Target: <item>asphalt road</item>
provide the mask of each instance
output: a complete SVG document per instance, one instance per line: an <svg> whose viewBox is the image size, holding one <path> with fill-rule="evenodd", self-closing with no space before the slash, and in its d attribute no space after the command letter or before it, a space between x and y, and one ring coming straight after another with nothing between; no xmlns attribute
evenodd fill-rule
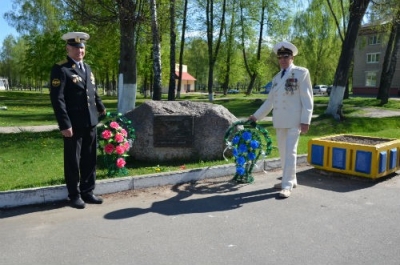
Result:
<svg viewBox="0 0 400 265"><path fill-rule="evenodd" d="M271 188L281 174L281 170L255 174L255 184L239 184L231 182L231 176L172 186L166 186L106 195L104 205L90 205L84 210L73 209L64 203L19 208L0 211L0 264L172 264L176 265L243 264L353 264L400 264L400 185L399 176L395 174L379 181L347 177L314 169L308 166L301 166L298 175L299 185L288 199L279 199L277 190Z"/></svg>

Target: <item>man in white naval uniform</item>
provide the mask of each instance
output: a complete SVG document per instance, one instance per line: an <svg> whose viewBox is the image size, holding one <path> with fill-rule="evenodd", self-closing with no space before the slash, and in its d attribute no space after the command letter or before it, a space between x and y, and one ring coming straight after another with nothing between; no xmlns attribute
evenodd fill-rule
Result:
<svg viewBox="0 0 400 265"><path fill-rule="evenodd" d="M283 173L282 179L281 183L275 184L274 187L281 190L279 196L283 198L287 198L291 195L292 189L297 186L296 170L297 158L297 149L300 133L307 133L311 122L313 107L313 94L309 71L306 68L293 65L294 56L298 55L298 50L296 46L289 42L284 41L275 45L273 49L278 58L281 70L272 80L272 87L267 99L257 111L248 118L254 122L267 116L273 108L273 125L276 130L277 139Z"/></svg>

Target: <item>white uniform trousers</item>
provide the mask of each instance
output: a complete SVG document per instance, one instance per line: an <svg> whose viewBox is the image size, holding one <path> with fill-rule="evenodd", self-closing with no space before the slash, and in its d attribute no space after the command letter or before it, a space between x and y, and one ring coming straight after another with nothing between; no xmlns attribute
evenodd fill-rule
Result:
<svg viewBox="0 0 400 265"><path fill-rule="evenodd" d="M288 189L292 191L293 185L297 185L296 171L297 159L297 150L298 142L300 134L300 128L275 128L276 130L277 139L280 157L282 170L283 170L282 181L282 189Z"/></svg>

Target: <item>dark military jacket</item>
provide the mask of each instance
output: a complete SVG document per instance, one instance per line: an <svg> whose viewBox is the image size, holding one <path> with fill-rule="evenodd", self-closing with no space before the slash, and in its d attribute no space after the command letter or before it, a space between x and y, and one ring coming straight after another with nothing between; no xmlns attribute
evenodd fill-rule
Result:
<svg viewBox="0 0 400 265"><path fill-rule="evenodd" d="M85 64L85 72L79 68L71 58L67 57L67 59L56 64L52 68L50 80L50 95L51 101L60 130L64 130L70 128L81 128L94 126L98 124L98 115L106 109L97 93L95 79L93 74L89 65Z"/></svg>

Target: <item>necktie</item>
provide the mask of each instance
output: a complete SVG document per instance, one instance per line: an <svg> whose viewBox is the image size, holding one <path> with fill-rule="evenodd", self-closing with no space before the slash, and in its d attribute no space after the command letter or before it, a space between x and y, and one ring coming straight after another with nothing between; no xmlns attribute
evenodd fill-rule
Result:
<svg viewBox="0 0 400 265"><path fill-rule="evenodd" d="M82 62L79 62L78 64L80 69L84 72L85 72L85 69Z"/></svg>
<svg viewBox="0 0 400 265"><path fill-rule="evenodd" d="M282 73L281 74L281 79L283 77L286 71L286 69L283 69Z"/></svg>

